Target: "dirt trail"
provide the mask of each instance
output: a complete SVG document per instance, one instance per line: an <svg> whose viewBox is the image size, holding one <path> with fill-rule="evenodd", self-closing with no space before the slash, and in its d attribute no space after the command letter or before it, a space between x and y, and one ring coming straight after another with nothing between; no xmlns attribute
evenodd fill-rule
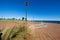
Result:
<svg viewBox="0 0 60 40"><path fill-rule="evenodd" d="M46 23L47 27L45 27L36 28L35 24L36 25L35 23L32 27L31 25L30 27L32 31L31 30L31 35L30 39L26 39L29 40L60 40L60 24L58 24ZM38 27L38 25L36 26Z"/></svg>

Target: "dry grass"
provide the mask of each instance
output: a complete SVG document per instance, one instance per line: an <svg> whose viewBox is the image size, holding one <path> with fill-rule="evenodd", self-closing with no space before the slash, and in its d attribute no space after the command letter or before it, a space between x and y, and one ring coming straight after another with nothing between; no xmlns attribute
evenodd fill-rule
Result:
<svg viewBox="0 0 60 40"><path fill-rule="evenodd" d="M4 26L0 26L3 28L2 31L3 35L2 33L2 40L22 40L26 39L26 32L27 34L26 29L26 24L24 22L26 21L10 21L4 22L6 21L1 21L0 23L3 23L1 24L5 26L3 27ZM6 23L8 25L5 25ZM13 24L16 23L15 25ZM12 24L11 25L11 23L12 23ZM9 26L9 24L10 24L10 25ZM19 25L18 26L18 24L19 24ZM5 24L4 24L4 23L5 23Z"/></svg>

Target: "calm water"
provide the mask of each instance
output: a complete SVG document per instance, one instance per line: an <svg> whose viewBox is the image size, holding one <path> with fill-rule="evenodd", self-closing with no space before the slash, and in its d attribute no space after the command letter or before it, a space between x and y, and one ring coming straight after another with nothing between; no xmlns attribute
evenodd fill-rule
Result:
<svg viewBox="0 0 60 40"><path fill-rule="evenodd" d="M44 21L34 20L34 22L42 22L51 23L55 23L60 24L60 21Z"/></svg>

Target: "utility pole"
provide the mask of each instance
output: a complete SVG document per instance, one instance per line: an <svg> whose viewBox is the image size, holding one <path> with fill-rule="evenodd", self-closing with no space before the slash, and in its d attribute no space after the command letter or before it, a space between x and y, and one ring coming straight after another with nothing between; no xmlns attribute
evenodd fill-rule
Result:
<svg viewBox="0 0 60 40"><path fill-rule="evenodd" d="M26 0L25 4L26 6L26 18L25 19L27 23L27 19L28 9L28 0Z"/></svg>
<svg viewBox="0 0 60 40"><path fill-rule="evenodd" d="M28 0L26 0L25 4L26 8L26 14L25 19L26 23L25 21L26 27L25 28L26 34L24 40L28 40L27 39L27 19L28 9ZM26 39L25 39L25 38L26 38Z"/></svg>

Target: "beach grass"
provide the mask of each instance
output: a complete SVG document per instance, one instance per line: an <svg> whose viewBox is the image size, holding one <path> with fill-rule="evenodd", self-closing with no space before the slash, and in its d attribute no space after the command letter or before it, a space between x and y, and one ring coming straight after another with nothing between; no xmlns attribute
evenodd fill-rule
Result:
<svg viewBox="0 0 60 40"><path fill-rule="evenodd" d="M20 22L21 24L17 26L9 26L11 27L7 26L3 27L2 30L2 37L1 35L2 40L24 40L26 37L26 33L25 29L26 31L25 27L26 29L26 24L24 22L26 21L18 20L0 20L0 22L4 23L5 21L5 23L16 22Z"/></svg>

